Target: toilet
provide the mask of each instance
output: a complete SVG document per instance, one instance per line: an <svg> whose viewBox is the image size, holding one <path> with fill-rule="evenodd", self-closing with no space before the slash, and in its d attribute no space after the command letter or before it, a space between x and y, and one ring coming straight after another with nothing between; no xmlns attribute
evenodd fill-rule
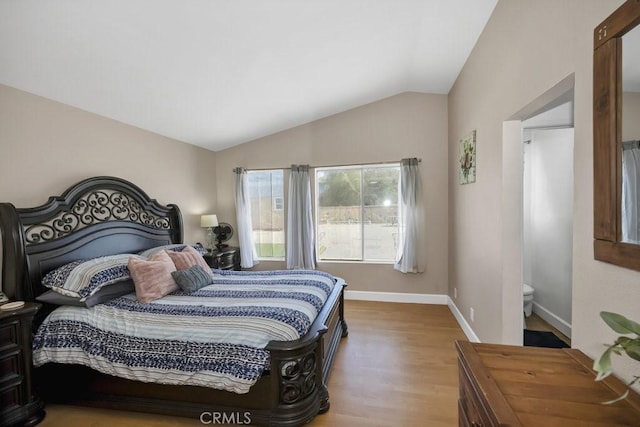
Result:
<svg viewBox="0 0 640 427"><path fill-rule="evenodd" d="M534 290L531 286L527 284L523 284L523 307L525 316L527 317L531 316L532 311L533 299Z"/></svg>

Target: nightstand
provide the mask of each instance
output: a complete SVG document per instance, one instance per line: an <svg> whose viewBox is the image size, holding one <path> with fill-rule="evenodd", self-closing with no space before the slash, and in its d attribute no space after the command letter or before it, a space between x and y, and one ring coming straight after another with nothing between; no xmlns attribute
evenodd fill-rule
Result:
<svg viewBox="0 0 640 427"><path fill-rule="evenodd" d="M241 260L240 255L240 251L238 247L232 247L228 246L220 250L216 249L208 253L203 256L206 261L211 268L226 270L241 270L240 262Z"/></svg>
<svg viewBox="0 0 640 427"><path fill-rule="evenodd" d="M28 302L23 307L10 310L0 310L0 409L0 426L4 427L17 425L32 426L40 422L45 415L43 402L35 396L32 377L32 319L41 306L40 304Z"/></svg>

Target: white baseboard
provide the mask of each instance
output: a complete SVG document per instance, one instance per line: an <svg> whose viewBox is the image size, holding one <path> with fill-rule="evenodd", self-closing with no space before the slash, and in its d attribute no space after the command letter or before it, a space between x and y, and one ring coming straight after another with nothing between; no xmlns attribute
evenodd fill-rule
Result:
<svg viewBox="0 0 640 427"><path fill-rule="evenodd" d="M545 321L557 329L565 335L571 339L571 334L572 326L568 323L550 311L534 301L533 304L533 312Z"/></svg>
<svg viewBox="0 0 640 427"><path fill-rule="evenodd" d="M344 294L346 300L380 301L379 302L411 303L426 304L447 305L448 295L428 294L404 293L382 292L358 291L345 290Z"/></svg>
<svg viewBox="0 0 640 427"><path fill-rule="evenodd" d="M455 304L451 298L447 297L448 301L448 306L454 316L458 322L463 331L467 337L469 341L474 342L481 342L480 340L464 317Z"/></svg>

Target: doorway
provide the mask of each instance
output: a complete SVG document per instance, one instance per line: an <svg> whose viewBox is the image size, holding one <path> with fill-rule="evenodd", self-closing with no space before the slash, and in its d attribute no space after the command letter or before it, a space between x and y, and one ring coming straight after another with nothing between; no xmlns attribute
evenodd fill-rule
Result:
<svg viewBox="0 0 640 427"><path fill-rule="evenodd" d="M525 275L525 258L529 254L524 248L525 227L524 200L524 154L524 141L531 139L531 134L525 139L525 133L536 131L535 139L546 136L543 131L555 129L568 129L573 127L574 75L571 74L551 88L527 104L503 122L502 165L502 312L503 319L502 344L523 345L524 341L525 320L523 294L525 280L534 280ZM563 163L571 166L569 185L573 189L573 150L571 147L569 163ZM571 315L562 314L563 320L570 331ZM572 255L568 255L569 261L565 262L569 272L573 272ZM573 217L571 213L568 228L573 230ZM549 215L541 218L545 221L553 221L553 217ZM542 310L532 305L532 312ZM572 249L573 245L571 236L568 247ZM539 307L546 308L542 301ZM573 206L573 195L570 200Z"/></svg>
<svg viewBox="0 0 640 427"><path fill-rule="evenodd" d="M574 149L573 100L539 114L522 122L523 134L522 243L523 310L525 315L523 323L525 345L536 345L526 342L533 334L525 331L542 331L551 332L564 342L570 345L571 329L573 233L573 155Z"/></svg>

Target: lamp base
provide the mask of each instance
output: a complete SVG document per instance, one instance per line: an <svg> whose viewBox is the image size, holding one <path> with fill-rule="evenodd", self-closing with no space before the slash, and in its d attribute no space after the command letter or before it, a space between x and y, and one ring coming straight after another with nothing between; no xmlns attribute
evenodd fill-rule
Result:
<svg viewBox="0 0 640 427"><path fill-rule="evenodd" d="M214 249L215 245L214 246L215 239L215 235L213 229L213 227L209 227L207 231L207 245L208 245L207 249L210 251L212 251Z"/></svg>

